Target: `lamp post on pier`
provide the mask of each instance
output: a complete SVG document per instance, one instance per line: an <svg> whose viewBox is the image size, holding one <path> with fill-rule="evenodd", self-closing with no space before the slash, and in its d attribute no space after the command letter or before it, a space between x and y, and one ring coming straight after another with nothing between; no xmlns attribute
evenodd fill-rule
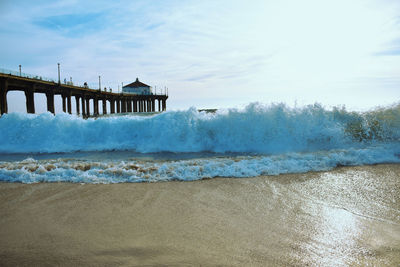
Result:
<svg viewBox="0 0 400 267"><path fill-rule="evenodd" d="M20 76L22 76L21 67L21 65L19 65L19 72Z"/></svg>
<svg viewBox="0 0 400 267"><path fill-rule="evenodd" d="M99 74L99 91L101 91L101 76Z"/></svg>
<svg viewBox="0 0 400 267"><path fill-rule="evenodd" d="M60 63L56 63L58 64L58 82L60 85Z"/></svg>

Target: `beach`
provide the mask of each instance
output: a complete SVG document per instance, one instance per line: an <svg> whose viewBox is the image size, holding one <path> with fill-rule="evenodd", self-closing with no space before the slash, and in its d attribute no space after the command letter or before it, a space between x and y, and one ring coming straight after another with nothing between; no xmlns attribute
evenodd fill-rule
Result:
<svg viewBox="0 0 400 267"><path fill-rule="evenodd" d="M256 266L289 267L400 266L400 38L400 1L364 0L348 1L83 1L0 1L1 64L0 69L0 267L29 266L94 266Z"/></svg>
<svg viewBox="0 0 400 267"><path fill-rule="evenodd" d="M145 266L159 265L176 266L194 265L281 266L395 266L400 265L400 164L382 164L376 165L335 168L331 171L288 174L250 178L217 178L186 182L177 181L148 183L90 184L70 183L39 183L29 184L0 182L0 266Z"/></svg>

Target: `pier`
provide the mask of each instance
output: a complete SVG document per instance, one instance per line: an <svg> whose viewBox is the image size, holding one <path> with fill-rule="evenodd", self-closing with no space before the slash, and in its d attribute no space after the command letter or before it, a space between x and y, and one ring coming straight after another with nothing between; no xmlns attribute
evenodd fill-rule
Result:
<svg viewBox="0 0 400 267"><path fill-rule="evenodd" d="M35 76L23 75L11 71L7 72L3 70L0 74L0 115L8 113L7 93L11 91L22 91L25 93L27 113L35 113L35 104L34 93L40 93L45 94L47 102L47 110L55 115L55 110L54 99L55 95L60 95L62 100L62 110L67 113L72 114L72 101L76 101L76 114L80 115L85 118L92 116L99 116L99 105L102 105L102 114L124 113L137 112L161 112L166 110L166 106L167 94L154 94L144 95L108 92L97 89L91 89L84 86L77 86L70 83L61 83ZM91 110L90 100L93 100L93 110ZM109 110L106 109L109 105Z"/></svg>

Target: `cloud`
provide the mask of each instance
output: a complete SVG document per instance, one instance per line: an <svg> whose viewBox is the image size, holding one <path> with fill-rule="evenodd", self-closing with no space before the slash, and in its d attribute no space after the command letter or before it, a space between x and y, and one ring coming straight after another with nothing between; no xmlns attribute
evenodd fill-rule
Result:
<svg viewBox="0 0 400 267"><path fill-rule="evenodd" d="M375 53L376 56L399 56L400 54L400 38L396 38L393 40L391 40L385 44L381 50ZM399 27L400 29L400 23L398 22L396 22L396 23Z"/></svg>
<svg viewBox="0 0 400 267"><path fill-rule="evenodd" d="M380 56L400 56L400 47L396 48L393 48L388 50L382 51L375 53L375 55Z"/></svg>
<svg viewBox="0 0 400 267"><path fill-rule="evenodd" d="M380 83L379 77L392 77L399 64L395 59L399 51L398 47L385 45L399 38L397 2L361 1L319 1L315 0L295 1L285 0L277 2L256 0L249 3L241 1L179 1L175 0L133 1L79 1L75 0L51 1L10 1L0 6L4 11L0 21L0 54L3 67L15 69L22 63L25 72L51 77L57 77L57 62L61 63L63 77L72 77L75 83L91 82L95 83L100 75L105 86L115 88L123 82L128 83L138 77L146 83L160 87L169 86L171 95L170 101L177 107L191 106L190 99L194 98L205 107L210 101L210 94L216 99L228 99L234 105L245 100L286 101L302 96L306 101L335 102L348 101L343 96L335 98L325 92L348 95L368 85L367 79L360 83L360 77L377 77L375 85ZM376 57L377 53L386 57ZM371 99L376 97L371 93Z"/></svg>
<svg viewBox="0 0 400 267"><path fill-rule="evenodd" d="M75 38L81 37L82 35L87 34L93 33L100 30L106 22L103 21L104 13L86 13L84 14L68 14L56 16L53 16L36 19L33 22L34 24L47 29Z"/></svg>

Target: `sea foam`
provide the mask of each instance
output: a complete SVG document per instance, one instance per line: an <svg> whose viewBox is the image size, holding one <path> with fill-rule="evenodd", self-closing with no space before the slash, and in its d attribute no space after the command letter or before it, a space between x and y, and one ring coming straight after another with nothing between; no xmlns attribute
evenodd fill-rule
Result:
<svg viewBox="0 0 400 267"><path fill-rule="evenodd" d="M258 104L250 104L243 110L229 109L211 113L199 112L193 108L183 111L171 111L151 116L137 116L133 115L87 119L65 114L53 115L49 113L37 115L15 113L3 115L0 119L0 148L1 158L10 160L0 161L0 181L32 183L45 181L50 182L62 181L92 183L109 183L180 180L194 180L217 177L247 177L327 170L340 166L385 163L400 163L400 105L384 108L362 113L349 112L342 108L325 109L318 104L301 108L290 108L281 104L267 106ZM98 158L76 156L75 151L97 151ZM114 157L123 151L146 156ZM29 157L24 160L12 160L14 152ZM45 153L67 153L62 157L58 154L42 158ZM184 156L186 152L193 153L188 159ZM154 154L167 156L154 158Z"/></svg>
<svg viewBox="0 0 400 267"><path fill-rule="evenodd" d="M252 152L266 154L272 154L292 152L305 152L356 147L361 147L367 143L398 142L400 138L400 107L396 106L367 113L348 112L342 109L327 110L317 104L301 108L290 108L281 104L267 106L258 104L250 104L244 110L230 109L211 114L200 112L193 108L185 111L172 111L148 117L138 116L107 117L85 120L79 117L65 114L54 115L47 113L38 115L15 113L3 115L0 119L0 153L43 153L114 150L133 150L141 153L158 152L199 152L203 151L220 152Z"/></svg>
<svg viewBox="0 0 400 267"><path fill-rule="evenodd" d="M44 182L60 182L99 183L144 182L169 181L173 180L188 181L218 177L251 177L263 175L275 175L289 173L301 173L311 171L318 171L329 170L338 166L345 166L384 163L400 163L400 157L397 153L400 149L400 144L390 145L360 149L335 150L304 153L288 153L266 156L233 156L190 159L184 160L167 160L161 161L132 159L118 160L51 159L47 160L35 160L31 158L22 161L0 162L0 181L29 183Z"/></svg>

